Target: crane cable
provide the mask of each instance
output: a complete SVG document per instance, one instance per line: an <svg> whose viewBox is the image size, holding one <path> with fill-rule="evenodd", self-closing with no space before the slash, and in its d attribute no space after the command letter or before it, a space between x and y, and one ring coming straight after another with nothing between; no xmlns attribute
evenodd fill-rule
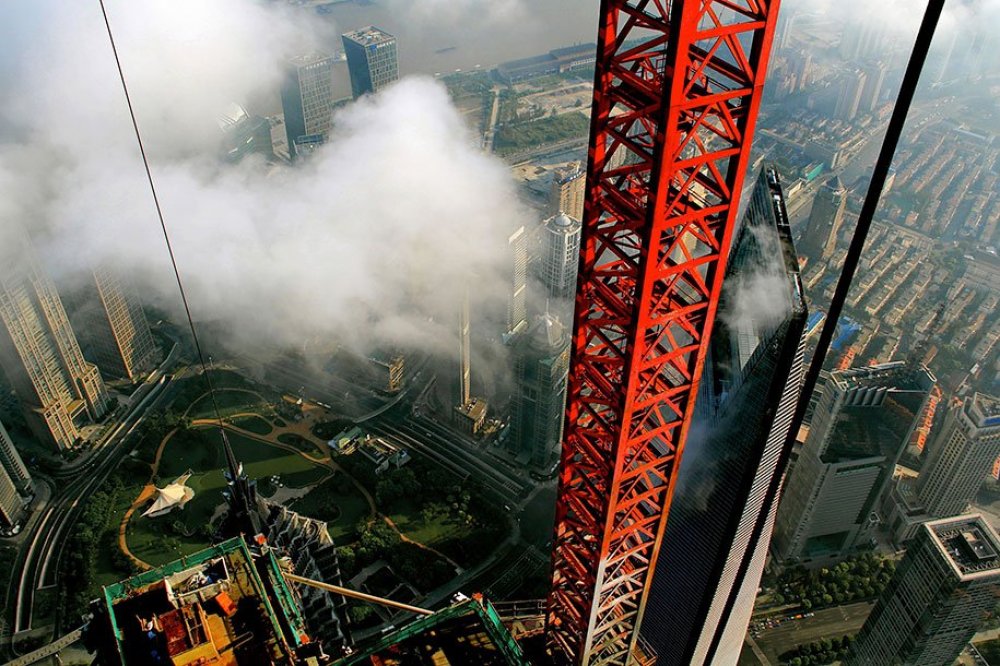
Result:
<svg viewBox="0 0 1000 666"><path fill-rule="evenodd" d="M182 280L170 235L164 217L136 116L106 8L104 0L98 0L127 106L132 125L162 233L168 253L201 370L206 379L214 411L224 443L228 459L232 458L231 451L223 426L222 418L213 383L192 316L186 291ZM236 460L226 460L232 465ZM236 468L231 472L236 475Z"/></svg>

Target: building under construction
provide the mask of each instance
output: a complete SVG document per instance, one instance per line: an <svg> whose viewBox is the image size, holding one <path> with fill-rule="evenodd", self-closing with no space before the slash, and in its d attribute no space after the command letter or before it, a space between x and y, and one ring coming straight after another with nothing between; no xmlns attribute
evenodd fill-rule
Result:
<svg viewBox="0 0 1000 666"><path fill-rule="evenodd" d="M97 663L110 665L165 664L180 666L199 664L324 664L330 661L317 642L312 642L306 631L297 595L285 580L282 564L271 549L261 544L250 546L241 538L233 538L197 553L104 588L103 596L92 604L93 617L84 639L89 649L97 653Z"/></svg>

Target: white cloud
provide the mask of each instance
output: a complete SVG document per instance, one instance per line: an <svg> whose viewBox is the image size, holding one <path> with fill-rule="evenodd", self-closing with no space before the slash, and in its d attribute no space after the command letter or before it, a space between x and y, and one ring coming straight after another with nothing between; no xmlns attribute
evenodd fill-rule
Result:
<svg viewBox="0 0 1000 666"><path fill-rule="evenodd" d="M330 142L301 168L271 172L254 162L222 168L217 161L215 117L225 104L276 87L282 57L322 38L262 4L238 0L159 0L141 4L111 2L109 9L165 215L196 318L222 320L237 339L291 343L318 336L364 347L393 340L450 350L455 328L451 319L459 290L472 279L479 302L503 297L504 232L522 221L512 182L504 163L481 153L442 85L426 78L406 79L374 98L363 99L337 113ZM73 4L54 16L29 57L9 120L27 131L30 141L0 146L0 214L16 217L33 229L41 254L64 278L105 259L125 268L156 300L177 302L163 242L99 14Z"/></svg>

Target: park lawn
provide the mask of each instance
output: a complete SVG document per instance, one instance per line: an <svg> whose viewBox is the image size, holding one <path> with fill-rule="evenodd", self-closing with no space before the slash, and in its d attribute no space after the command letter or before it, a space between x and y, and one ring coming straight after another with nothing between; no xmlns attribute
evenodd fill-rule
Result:
<svg viewBox="0 0 1000 666"><path fill-rule="evenodd" d="M258 435L268 435L273 431L273 427L265 418L255 415L242 415L244 416L233 417L226 420L234 426Z"/></svg>
<svg viewBox="0 0 1000 666"><path fill-rule="evenodd" d="M389 517L406 536L423 544L434 547L441 543L451 539L461 538L470 532L466 525L458 523L450 517L435 513L434 519L428 522L424 520L419 509L407 503L400 503Z"/></svg>
<svg viewBox="0 0 1000 666"><path fill-rule="evenodd" d="M143 518L141 514L145 507L141 507L133 514L128 527L128 543L134 554L150 564L161 564L208 546L211 532L208 526L214 513L224 502L221 492L225 485L222 469L225 463L218 432L210 427L177 432L167 443L161 462L157 484L162 487L189 469L194 472L187 483L195 492L195 496L183 509L157 518ZM326 468L265 442L229 432L228 437L238 459L242 462L249 477L264 481L273 475L278 475L282 483L290 487L305 487L316 483L329 473Z"/></svg>
<svg viewBox="0 0 1000 666"><path fill-rule="evenodd" d="M542 118L531 121L514 123L501 128L496 134L495 143L498 153L503 155L534 148L547 144L574 138L586 138L590 122L586 115L578 111Z"/></svg>
<svg viewBox="0 0 1000 666"><path fill-rule="evenodd" d="M345 545L357 539L357 524L369 514L369 506L367 501L354 484L349 481L342 472L332 476L313 488L309 493L293 502L289 507L300 514L314 519L327 521L329 533L337 545Z"/></svg>
<svg viewBox="0 0 1000 666"><path fill-rule="evenodd" d="M113 518L109 520L101 540L103 547L96 549L95 566L95 574L91 588L91 596L96 597L100 595L101 588L127 578L130 572L115 566L113 555L119 548L118 536L121 519L148 482L150 470L144 461L134 458L126 458L119 467L118 474L124 485L116 495L111 514Z"/></svg>
<svg viewBox="0 0 1000 666"><path fill-rule="evenodd" d="M278 435L277 440L282 443L294 447L303 452L311 454L322 453L326 453L325 448L310 441L300 435L293 433L285 433Z"/></svg>
<svg viewBox="0 0 1000 666"><path fill-rule="evenodd" d="M395 511L389 516L403 534L412 540L433 548L446 555L464 568L471 568L480 562L489 546L485 549L472 543L481 539L494 546L498 541L498 537L482 527L461 522L457 517L437 513L431 521L425 521L419 510L407 504L395 506Z"/></svg>
<svg viewBox="0 0 1000 666"><path fill-rule="evenodd" d="M271 414L272 409L256 392L244 389L230 388L215 391L220 414L225 417L246 412ZM188 416L193 419L212 418L216 417L215 406L211 395L204 395L193 402L188 411Z"/></svg>
<svg viewBox="0 0 1000 666"><path fill-rule="evenodd" d="M403 513L390 516L398 528L407 536L446 555L466 569L470 569L485 559L495 545L503 540L505 535L500 534L483 527L461 523L454 519L437 516L430 522L425 522L421 516Z"/></svg>

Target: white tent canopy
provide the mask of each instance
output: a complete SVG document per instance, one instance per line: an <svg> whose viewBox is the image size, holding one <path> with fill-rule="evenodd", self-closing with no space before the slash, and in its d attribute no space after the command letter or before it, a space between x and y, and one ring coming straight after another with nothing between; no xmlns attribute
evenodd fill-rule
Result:
<svg viewBox="0 0 1000 666"><path fill-rule="evenodd" d="M174 509L182 509L186 503L195 496L194 490L184 485L193 472L189 470L162 489L158 488L156 498L142 515L150 517L156 517L167 514Z"/></svg>

